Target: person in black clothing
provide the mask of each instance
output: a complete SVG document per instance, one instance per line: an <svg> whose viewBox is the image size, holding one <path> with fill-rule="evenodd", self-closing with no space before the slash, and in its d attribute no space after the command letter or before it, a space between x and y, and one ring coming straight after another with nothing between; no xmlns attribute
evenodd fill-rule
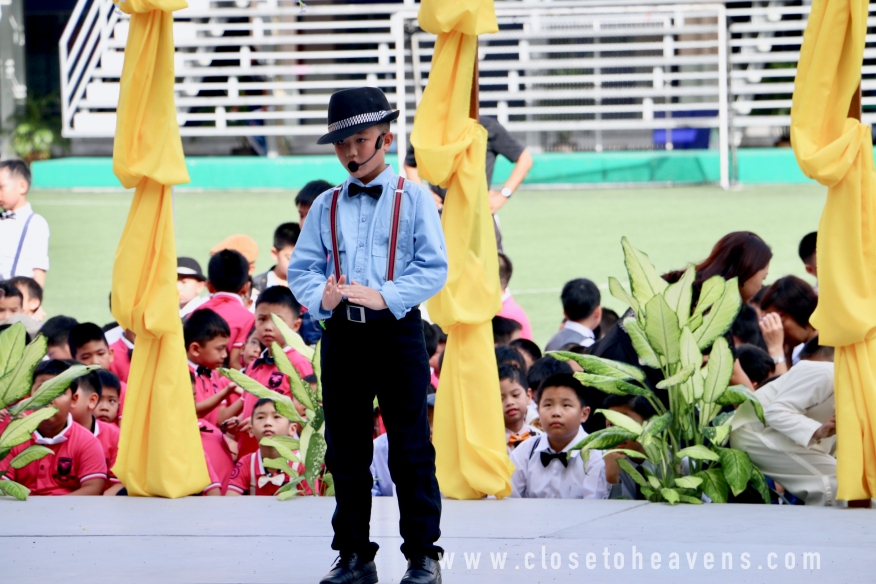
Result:
<svg viewBox="0 0 876 584"><path fill-rule="evenodd" d="M533 164L532 156L524 144L515 139L494 117L479 116L479 122L488 132L486 160L486 173L491 211L494 215L494 222L498 251L503 252L502 239L498 221L495 214L508 200L524 180ZM493 190L491 186L496 159L500 154L516 164L514 169L500 190ZM404 168L407 178L419 184L424 184L417 171L417 162L412 145L404 158ZM441 211L446 190L431 184L430 187L437 206Z"/></svg>

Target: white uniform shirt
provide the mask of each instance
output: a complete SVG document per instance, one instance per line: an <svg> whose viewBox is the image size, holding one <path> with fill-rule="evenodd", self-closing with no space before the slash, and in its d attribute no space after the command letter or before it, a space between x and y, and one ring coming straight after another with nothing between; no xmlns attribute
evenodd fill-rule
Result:
<svg viewBox="0 0 876 584"><path fill-rule="evenodd" d="M48 246L50 233L46 220L40 215L33 213L32 204L28 203L18 209L8 214L12 215L0 220L0 280L8 279L15 276L33 277L34 269L49 270ZM30 216L32 216L24 239L21 246L21 251L15 273L11 273L15 257L25 224Z"/></svg>
<svg viewBox="0 0 876 584"><path fill-rule="evenodd" d="M568 466L564 466L560 460L556 459L551 460L546 468L542 463L540 453L544 451L553 453L546 434L530 438L519 445L510 456L516 468L512 476L512 497L529 498L606 499L609 493L605 476L605 465L601 451L591 451L588 461L584 464L578 450L569 454ZM578 434L562 451L566 452L589 434L579 427Z"/></svg>
<svg viewBox="0 0 876 584"><path fill-rule="evenodd" d="M374 481L371 492L373 496L395 496L396 492L395 487L390 474L388 462L388 436L385 432L373 440L373 455L371 467L371 471Z"/></svg>
<svg viewBox="0 0 876 584"><path fill-rule="evenodd" d="M795 445L831 453L835 443L835 436L817 441L812 440L813 434L835 412L834 389L834 364L829 362L801 361L778 379L758 389L754 394L763 407L766 427L760 422L750 404L740 406L732 422L733 431L746 426L759 433L767 445L778 450L787 450Z"/></svg>

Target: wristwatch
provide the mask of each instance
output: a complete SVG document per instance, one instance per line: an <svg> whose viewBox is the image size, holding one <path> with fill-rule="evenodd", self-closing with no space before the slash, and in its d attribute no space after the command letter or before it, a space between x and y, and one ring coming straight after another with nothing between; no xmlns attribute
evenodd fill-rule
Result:
<svg viewBox="0 0 876 584"><path fill-rule="evenodd" d="M777 365L786 362L786 358L784 356L778 357L772 356L773 362Z"/></svg>
<svg viewBox="0 0 876 584"><path fill-rule="evenodd" d="M506 187L501 190L501 195L506 198L510 198L513 194L513 190L507 187Z"/></svg>

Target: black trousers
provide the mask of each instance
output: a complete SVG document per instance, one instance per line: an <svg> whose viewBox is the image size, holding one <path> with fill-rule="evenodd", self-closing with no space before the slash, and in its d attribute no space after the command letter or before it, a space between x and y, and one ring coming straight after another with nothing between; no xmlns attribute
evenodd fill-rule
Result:
<svg viewBox="0 0 876 584"><path fill-rule="evenodd" d="M423 554L435 558L444 551L435 544L440 535L440 495L435 473L435 452L431 442L427 414L426 397L430 375L419 310L414 308L402 319L389 318L361 323L351 322L338 314L327 321L321 345L323 402L326 419L327 467L334 479L336 507L332 520L334 532L332 548L344 552L356 552L365 557L372 557L379 546L370 540L371 490L373 483L370 467L372 459L373 401L376 394L388 436L390 474L396 486L400 515L401 552L407 557Z"/></svg>

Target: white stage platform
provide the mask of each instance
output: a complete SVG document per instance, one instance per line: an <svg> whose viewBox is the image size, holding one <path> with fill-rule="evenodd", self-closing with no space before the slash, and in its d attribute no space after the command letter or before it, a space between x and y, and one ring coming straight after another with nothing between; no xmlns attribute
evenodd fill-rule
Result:
<svg viewBox="0 0 876 584"><path fill-rule="evenodd" d="M642 582L873 583L876 579L876 510L742 505L669 506L628 501L508 500L444 501L441 543L454 561L444 571L445 584L461 583ZM333 499L305 499L282 502L267 497L191 498L173 501L119 497L109 498L33 498L24 503L0 499L0 582L19 584L58 582L117 583L141 582L226 584L235 583L316 584L330 567L336 554L330 548ZM375 498L371 534L381 547L377 560L381 583L398 582L405 568L397 531L398 512L395 498ZM678 554L678 569L671 569L672 553ZM496 565L504 555L504 568ZM476 569L472 561L481 554Z"/></svg>

